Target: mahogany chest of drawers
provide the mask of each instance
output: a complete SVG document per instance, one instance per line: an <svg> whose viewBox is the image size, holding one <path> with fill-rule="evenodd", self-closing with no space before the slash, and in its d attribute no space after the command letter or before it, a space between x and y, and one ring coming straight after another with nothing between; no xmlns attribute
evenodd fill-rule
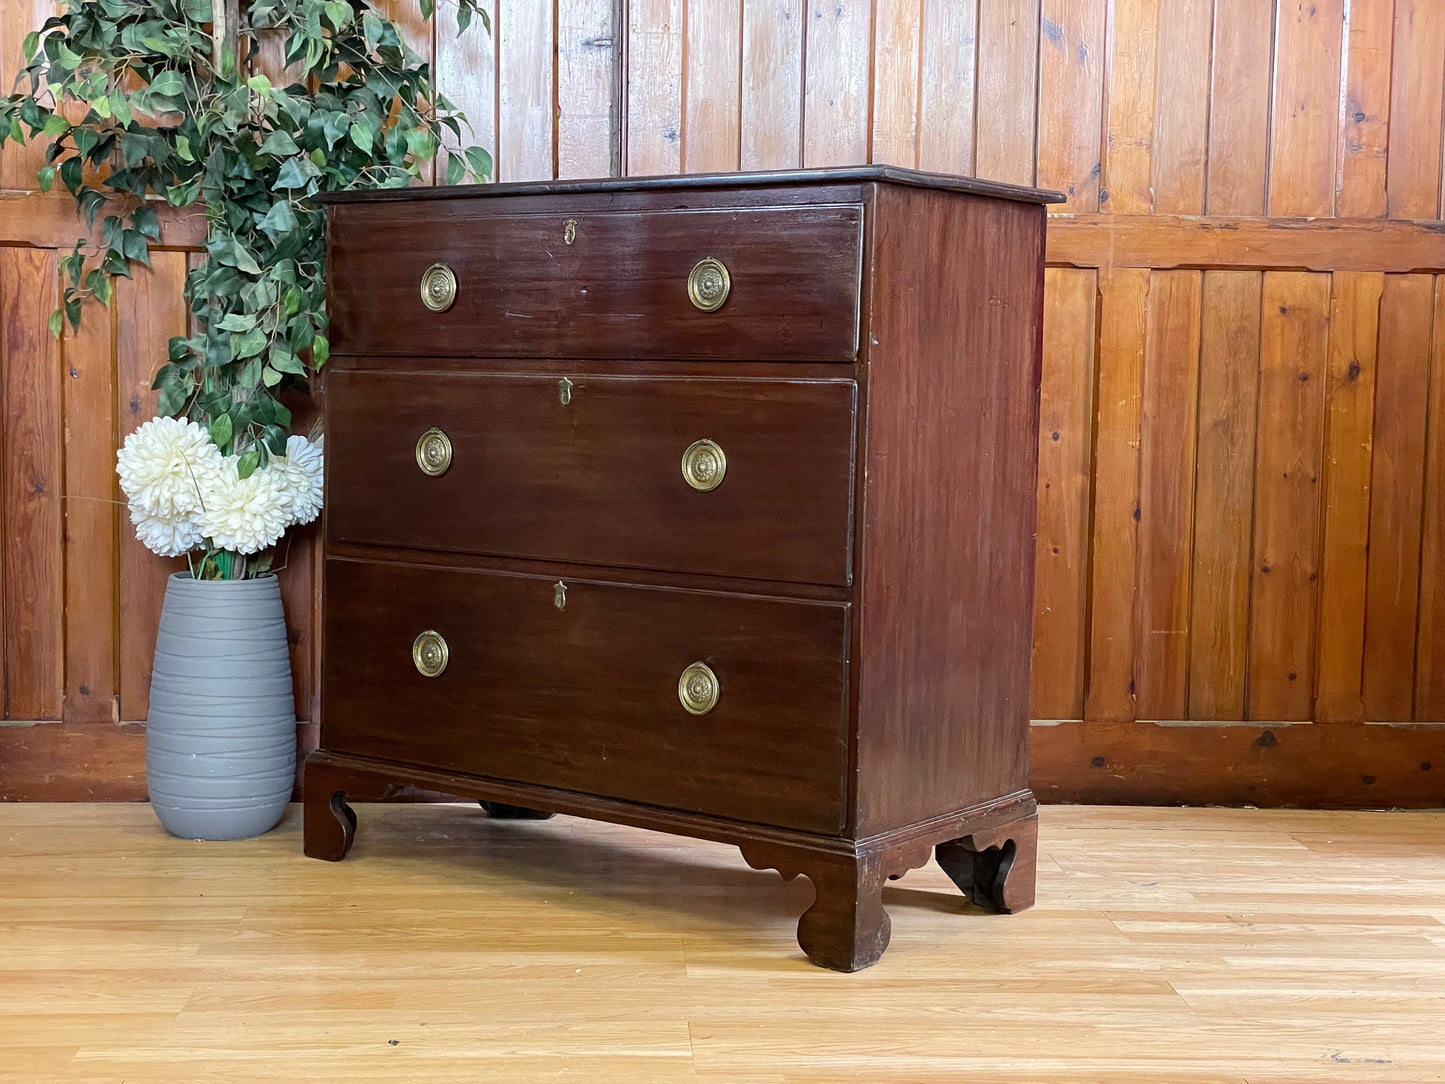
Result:
<svg viewBox="0 0 1445 1084"><path fill-rule="evenodd" d="M1027 726L1043 260L1046 192L880 167L835 170L410 190L335 198L329 208L331 356L326 385L327 494L320 747L305 767L305 850L315 858L341 859L357 830L347 799L382 797L403 783L478 799L497 816L581 815L737 844L750 865L811 878L817 899L799 922L799 944L816 964L851 971L876 961L889 941L881 887L933 855L968 896L1008 912L1033 902L1036 803L1027 787Z"/></svg>

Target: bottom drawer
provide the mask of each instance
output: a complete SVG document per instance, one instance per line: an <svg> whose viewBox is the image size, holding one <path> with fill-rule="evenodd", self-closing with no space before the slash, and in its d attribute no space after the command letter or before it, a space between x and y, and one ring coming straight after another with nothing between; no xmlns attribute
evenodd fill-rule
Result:
<svg viewBox="0 0 1445 1084"><path fill-rule="evenodd" d="M333 750L827 834L843 830L847 795L848 605L840 604L332 558L326 569L322 745ZM717 703L700 715L685 709L678 688L683 671L695 663L704 663L716 678ZM419 668L441 662L440 645L430 640L414 658L418 635L430 629L445 642L445 669L429 678ZM692 692L704 706L709 689L708 675L694 670Z"/></svg>

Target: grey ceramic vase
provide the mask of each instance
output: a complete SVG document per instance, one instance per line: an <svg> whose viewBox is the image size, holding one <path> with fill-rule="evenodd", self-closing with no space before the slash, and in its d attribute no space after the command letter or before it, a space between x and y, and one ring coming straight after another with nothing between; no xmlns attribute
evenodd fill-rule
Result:
<svg viewBox="0 0 1445 1084"><path fill-rule="evenodd" d="M295 706L282 601L276 576L236 581L197 581L187 571L169 577L157 638L147 729L147 779L151 804L163 826L175 836L192 839L223 840L250 838L272 829L282 817L292 792L295 770L296 740Z"/></svg>

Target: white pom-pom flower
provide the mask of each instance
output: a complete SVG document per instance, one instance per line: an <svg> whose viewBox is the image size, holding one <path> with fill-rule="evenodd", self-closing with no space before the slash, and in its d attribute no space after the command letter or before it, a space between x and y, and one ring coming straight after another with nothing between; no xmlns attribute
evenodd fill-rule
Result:
<svg viewBox="0 0 1445 1084"><path fill-rule="evenodd" d="M204 507L199 517L200 530L216 549L254 554L273 546L280 538L289 524L288 508L275 483L275 478L271 470L257 470L244 480L239 477L237 456L227 456L204 493Z"/></svg>
<svg viewBox="0 0 1445 1084"><path fill-rule="evenodd" d="M132 506L129 512L137 537L148 549L163 557L176 557L202 545L204 540L195 514L172 518L151 516Z"/></svg>
<svg viewBox="0 0 1445 1084"><path fill-rule="evenodd" d="M302 525L312 522L318 516L322 503L323 475L323 453L320 440L314 444L302 436L294 435L287 439L285 456L273 458L268 467L291 524Z"/></svg>
<svg viewBox="0 0 1445 1084"><path fill-rule="evenodd" d="M219 468L222 456L206 429L191 420L158 416L130 433L117 455L117 471L122 489L133 512L180 526L181 522L199 511L209 475Z"/></svg>

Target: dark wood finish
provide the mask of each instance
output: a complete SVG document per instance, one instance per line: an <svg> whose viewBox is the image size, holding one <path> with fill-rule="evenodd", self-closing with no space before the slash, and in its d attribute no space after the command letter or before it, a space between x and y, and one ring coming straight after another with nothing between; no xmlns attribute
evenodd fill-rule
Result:
<svg viewBox="0 0 1445 1084"><path fill-rule="evenodd" d="M346 799L400 784L476 798L492 808L581 814L738 844L750 864L810 878L817 898L799 922L799 945L816 964L849 972L876 962L889 941L881 888L933 854L974 902L1011 911L1031 904L1036 854L1033 795L1027 790L1028 693L1044 216L1037 192L852 170L778 181L513 186L416 201L395 194L333 207L333 339L340 353L328 393L329 485L321 740L307 773L307 853L339 859L356 832ZM440 257L494 290L431 321L410 311L422 267ZM712 316L686 311L685 270L703 254L734 267L734 295ZM704 436L724 446L729 471L718 489L698 494L681 479L681 451ZM678 703L677 678L695 660L712 666L723 689L717 707L693 717ZM449 433L454 459L444 475L426 478L413 462L416 437L433 425ZM411 661L412 640L425 628L446 636L451 655L440 677L422 678ZM565 219L578 220L576 246L560 243Z"/></svg>
<svg viewBox="0 0 1445 1084"><path fill-rule="evenodd" d="M858 831L865 834L944 813L1023 786L1026 780L1042 288L1043 213L1030 205L884 185L879 191L872 248L872 314L860 527L860 607L857 711Z"/></svg>
<svg viewBox="0 0 1445 1084"><path fill-rule="evenodd" d="M328 749L537 784L829 834L841 832L846 818L848 605L696 591L644 589L622 584L548 576L459 571L333 559L327 561L323 744ZM690 715L680 703L677 686L682 671L696 660L709 664L722 687L718 705L703 716ZM447 669L436 678L421 677L412 662L412 640L427 628L438 631L450 645ZM565 588L563 609L555 605L559 581Z"/></svg>
<svg viewBox="0 0 1445 1084"><path fill-rule="evenodd" d="M851 380L811 381L640 378L600 375L583 366L562 377L512 373L431 374L400 361L401 372L334 372L328 382L329 533L333 540L484 554L841 585L850 583L855 384ZM688 486L680 467L683 452L701 437L716 441L728 456L724 479L716 489L702 493ZM453 447L453 463L443 475L429 478L415 463L415 440L433 425L445 431Z"/></svg>
<svg viewBox="0 0 1445 1084"><path fill-rule="evenodd" d="M333 211L330 245L332 338L338 351L375 355L424 353L467 356L542 356L625 360L640 355L668 357L848 361L857 353L861 208L855 205L632 211L581 211L559 198L517 214L499 215L486 200L455 199L380 207L344 204ZM728 267L731 284L726 303L714 312L702 312L688 299L688 273L703 257L715 257ZM457 278L456 301L443 313L430 312L422 303L418 286L427 268L438 261L450 267ZM575 223L574 241L565 243L567 222Z"/></svg>

